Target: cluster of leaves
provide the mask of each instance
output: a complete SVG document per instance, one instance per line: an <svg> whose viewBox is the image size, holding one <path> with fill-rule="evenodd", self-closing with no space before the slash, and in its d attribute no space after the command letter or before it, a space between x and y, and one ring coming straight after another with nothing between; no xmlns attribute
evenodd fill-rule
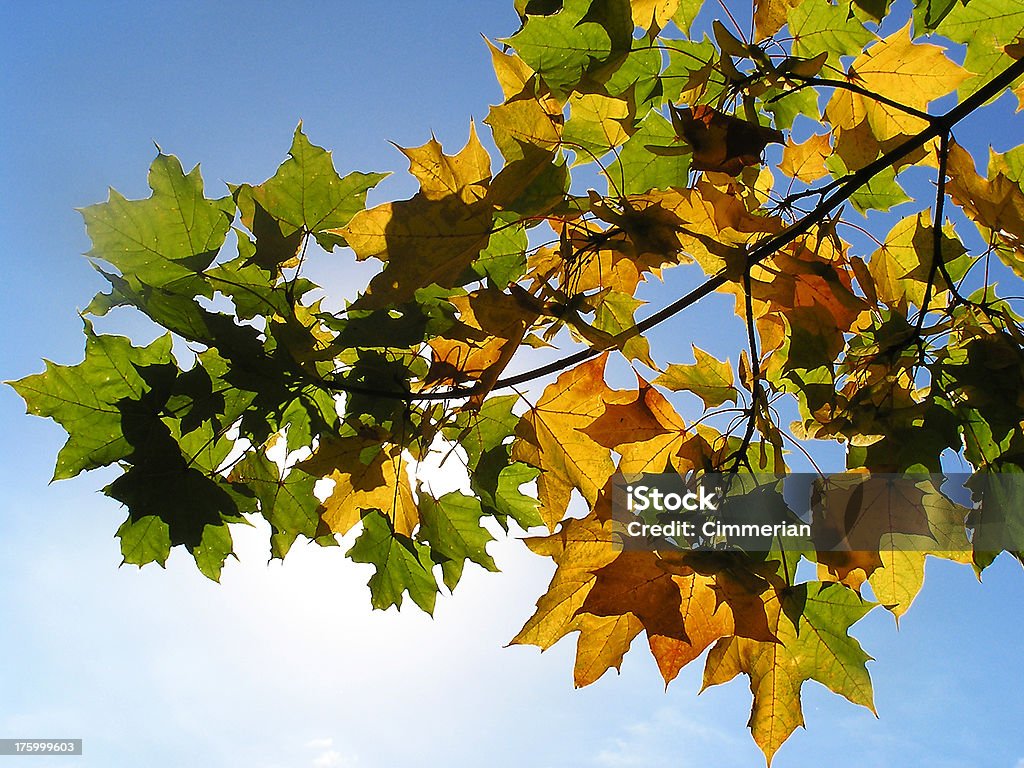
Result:
<svg viewBox="0 0 1024 768"><path fill-rule="evenodd" d="M823 438L847 445L847 469L860 472L940 472L943 452L959 453L979 472L1024 472L1024 330L1009 298L1000 298L988 277L993 260L1024 276L1024 148L991 156L984 176L950 134L956 123L1007 89L1024 71L1019 55L1024 13L1015 0L915 0L912 19L889 35L888 0L757 0L750 35L724 23L696 24L702 0L517 0L522 28L491 55L504 100L485 119L501 157L497 170L472 125L465 148L449 155L436 140L403 151L420 188L412 198L365 209L365 196L382 174L337 174L330 155L297 129L289 156L270 180L207 199L200 173L161 153L150 168L151 198L133 201L118 195L83 210L96 267L111 284L86 314L133 306L168 332L144 348L85 324L86 359L14 382L32 413L53 418L69 432L54 478L113 464L124 470L104 491L129 509L118 534L125 563L164 563L174 545L188 549L202 573L216 580L232 547L231 527L259 514L271 526L271 554L282 559L299 536L328 547L353 531L349 558L375 567L369 586L375 608L401 605L404 594L430 612L440 587L455 588L467 561L494 570L486 545L499 528L549 529L525 543L557 566L552 582L515 641L544 647L577 632L576 684L585 686L619 663L642 632L667 682L706 651L705 686L748 675L754 699L750 728L769 759L801 721L800 688L810 678L868 709L873 706L866 654L847 631L874 605L860 595L866 582L877 601L899 617L922 585L926 553L986 566L998 552L971 552L963 510L929 489L913 502L926 512L927 527L889 525L887 537L929 535L934 546L896 552L881 539L849 552L624 551L612 545L611 478L617 472L787 472L785 444ZM716 292L732 295L748 340L736 367L694 347L695 362L658 363L644 332ZM309 261L340 258L338 248L383 265L353 301L336 311L303 272ZM865 213L912 201L900 182L914 168L933 169L938 189L865 254L849 242L862 227L841 206ZM638 288L674 266L704 282L638 322ZM471 491L434 496L417 477L418 463L440 449L462 461ZM575 343L579 350L534 370L506 375L521 349ZM604 375L610 355L638 367L636 388L614 389ZM700 397L704 411L692 421L677 412L680 391ZM533 400L514 388L554 372L561 374ZM575 190L572 174L604 180L605 192ZM795 401L799 421L780 424L779 398ZM962 62L927 37L964 45ZM796 579L800 560L816 565L815 581ZM580 515L570 503L575 493L587 504ZM928 113L940 98L950 111Z"/></svg>

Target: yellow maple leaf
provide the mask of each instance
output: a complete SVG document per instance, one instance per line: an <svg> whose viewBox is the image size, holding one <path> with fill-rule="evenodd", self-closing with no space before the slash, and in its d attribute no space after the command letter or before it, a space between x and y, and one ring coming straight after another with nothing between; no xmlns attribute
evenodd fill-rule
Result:
<svg viewBox="0 0 1024 768"><path fill-rule="evenodd" d="M758 40L762 40L776 33L786 24L789 11L799 5L800 0L755 0L754 21Z"/></svg>
<svg viewBox="0 0 1024 768"><path fill-rule="evenodd" d="M443 287L453 287L488 242L492 232L493 208L483 199L468 205L459 195L450 194L439 199L431 199L419 194L409 200L383 204L360 212L344 227L335 231L343 237L361 261L371 257L387 262L385 270L372 279L365 294L351 306L356 309L377 309L411 300L418 289L435 283Z"/></svg>
<svg viewBox="0 0 1024 768"><path fill-rule="evenodd" d="M517 439L512 452L513 458L541 469L542 473L537 481L542 517L551 530L564 517L573 487L578 489L591 506L595 505L600 491L614 470L609 449L598 444L583 431L605 411L606 404L630 397L632 393L614 392L605 385L603 373L607 354L565 372L546 388L534 407L524 414L516 430Z"/></svg>
<svg viewBox="0 0 1024 768"><path fill-rule="evenodd" d="M553 558L557 568L545 593L538 599L536 611L512 640L511 644L531 644L546 649L570 632L583 629L583 618L578 612L596 579L594 571L613 561L618 554L612 543L612 523L590 516L582 519L565 520L557 532L549 536L526 539L525 544L536 554ZM600 634L606 634L596 622L588 625ZM593 648L587 654L598 653Z"/></svg>
<svg viewBox="0 0 1024 768"><path fill-rule="evenodd" d="M467 204L481 199L486 195L488 182L490 178L490 157L480 142L474 125L471 121L469 138L464 148L455 155L445 155L440 143L433 137L424 145L414 148L399 148L410 161L410 173L420 181L420 192L426 199L437 200L452 195L458 196Z"/></svg>
<svg viewBox="0 0 1024 768"><path fill-rule="evenodd" d="M1024 192L1020 185L995 169L990 170L990 178L984 178L976 172L973 160L968 152L954 142L949 146L948 165L949 178L946 185L946 190L954 202L963 208L966 214L985 230L984 234L989 240L989 232L1003 248L997 248L997 252L1005 259L1018 275L1024 275Z"/></svg>
<svg viewBox="0 0 1024 768"><path fill-rule="evenodd" d="M854 591L840 584L811 583L794 586L780 597L771 596L766 603L769 625L779 642L767 642L734 636L720 639L707 657L703 688L729 681L741 673L748 675L754 699L749 724L753 736L770 764L772 757L797 726L804 725L799 693L804 681L814 679L851 701L874 711L871 683L864 663L871 659L846 631L871 608ZM802 607L802 615L794 613L797 606Z"/></svg>
<svg viewBox="0 0 1024 768"><path fill-rule="evenodd" d="M847 80L871 93L878 94L915 110L924 111L930 102L951 93L971 75L949 58L942 47L932 44L916 43L911 39L909 21L906 26L870 47L854 61L847 73ZM825 109L826 118L834 127L844 130L852 130L862 123L867 122L876 140L883 142L899 136L917 133L928 125L924 119L901 110L896 107L845 89L836 89Z"/></svg>
<svg viewBox="0 0 1024 768"><path fill-rule="evenodd" d="M579 688L593 683L611 668L619 669L624 655L637 635L643 630L643 625L631 612L616 616L596 616L589 614L581 614L577 617L580 634L577 642L576 657L574 667L574 685Z"/></svg>
<svg viewBox="0 0 1024 768"><path fill-rule="evenodd" d="M503 51L497 47L489 40L484 38L491 53L493 68L500 87L506 99L512 99L521 93L534 75L534 71L516 54Z"/></svg>
<svg viewBox="0 0 1024 768"><path fill-rule="evenodd" d="M662 30L679 8L680 0L630 0L633 22L634 26L647 30L651 29Z"/></svg>
<svg viewBox="0 0 1024 768"><path fill-rule="evenodd" d="M298 464L299 469L313 475L334 480L334 488L321 507L321 516L334 533L344 534L360 521L362 511L376 508L390 518L397 534L411 535L419 520L418 511L399 446L379 442L375 436L351 436L342 438L326 437L311 457Z"/></svg>
<svg viewBox="0 0 1024 768"><path fill-rule="evenodd" d="M791 140L787 141L779 168L785 174L806 183L811 183L829 174L824 162L832 153L828 134L820 135L816 134L799 144L794 144Z"/></svg>

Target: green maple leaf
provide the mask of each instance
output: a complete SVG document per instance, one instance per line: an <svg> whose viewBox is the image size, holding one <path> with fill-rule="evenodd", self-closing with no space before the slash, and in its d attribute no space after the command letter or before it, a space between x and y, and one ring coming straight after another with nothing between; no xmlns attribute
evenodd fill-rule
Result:
<svg viewBox="0 0 1024 768"><path fill-rule="evenodd" d="M414 602L424 611L432 614L438 589L432 570L434 564L430 556L430 548L394 531L387 517L377 510L372 510L362 518L363 531L345 555L355 562L372 564L376 570L368 583L371 593L371 602L374 608L383 610L393 605L400 608L403 601L403 592L407 592Z"/></svg>
<svg viewBox="0 0 1024 768"><path fill-rule="evenodd" d="M975 75L961 85L958 94L962 100L975 91L988 80L1011 63L1011 59L1002 48L1024 34L1024 7L1016 0L972 0L967 4L954 3L951 7L939 10L946 13L936 28L937 33L968 47L963 66Z"/></svg>
<svg viewBox="0 0 1024 768"><path fill-rule="evenodd" d="M673 21L682 32L689 37L690 30L703 5L704 0L680 0L679 5L673 17Z"/></svg>
<svg viewBox="0 0 1024 768"><path fill-rule="evenodd" d="M476 413L465 411L459 414L452 424L444 428L443 433L447 439L458 442L466 452L470 474L470 487L480 499L484 513L496 516L500 524L507 527L504 518L511 517L525 530L543 523L538 511L539 503L536 498L522 493L519 487L536 479L540 473L538 469L511 459L511 447L506 441L514 432L520 418L511 411L519 398L515 395L488 397Z"/></svg>
<svg viewBox="0 0 1024 768"><path fill-rule="evenodd" d="M239 257L206 270L206 277L217 290L232 299L238 319L252 319L260 315L288 317L294 314L293 304L318 286L304 278L296 278L286 285L276 280L274 276L251 261L257 246L238 231Z"/></svg>
<svg viewBox="0 0 1024 768"><path fill-rule="evenodd" d="M594 323L596 329L615 335L635 326L634 311L645 303L630 294L614 290L608 292L601 300L597 307ZM624 355L629 359L637 359L652 368L656 367L650 356L650 348L648 340L641 333L627 339L619 345Z"/></svg>
<svg viewBox="0 0 1024 768"><path fill-rule="evenodd" d="M666 189L673 186L687 186L691 156L678 141L672 124L657 111L652 111L641 121L638 129L621 148L618 159L610 165L605 173L609 181L609 188L615 194L641 194L654 189Z"/></svg>
<svg viewBox="0 0 1024 768"><path fill-rule="evenodd" d="M506 41L514 47L524 61L538 73L556 96L565 96L575 88L589 71L629 51L632 31L632 14L627 0L566 0L558 12L550 15L528 15L522 29Z"/></svg>
<svg viewBox="0 0 1024 768"><path fill-rule="evenodd" d="M204 198L203 183L198 164L186 176L177 157L161 154L153 161L149 171L148 182L153 194L145 200L128 200L112 188L107 202L80 209L93 245L88 255L115 265L128 280L158 287L182 282L192 294L209 295L209 286L197 275L212 262L224 241L234 215L234 204L229 196L212 200Z"/></svg>
<svg viewBox="0 0 1024 768"><path fill-rule="evenodd" d="M505 286L520 279L526 271L527 263L528 238L522 225L507 223L502 216L498 214L495 218L495 231L491 234L487 245L474 260L472 267L479 276L489 278L496 286Z"/></svg>
<svg viewBox="0 0 1024 768"><path fill-rule="evenodd" d="M214 582L218 580L226 557L232 553L232 540L226 521L241 521L237 494L227 483L187 466L181 456L161 440L156 440L158 447L148 446L145 457L135 456L136 463L104 489L104 493L129 507L129 517L118 531L124 562L140 566L153 561L163 564L172 546L183 545L190 551L200 571Z"/></svg>
<svg viewBox="0 0 1024 768"><path fill-rule="evenodd" d="M790 11L788 17L788 26L793 39L792 52L794 56L813 57L824 51L829 52L829 63L839 67L839 56L859 54L865 45L876 37L855 17L849 14L847 9L833 5L824 0L803 0Z"/></svg>
<svg viewBox="0 0 1024 768"><path fill-rule="evenodd" d="M494 540L490 533L479 524L483 513L479 499L456 492L449 493L436 500L421 491L419 506L421 522L418 538L429 544L431 552L444 558L441 563L445 586L453 590L460 578L466 561L470 560L493 572L498 570L492 558L486 551L486 544Z"/></svg>
<svg viewBox="0 0 1024 768"><path fill-rule="evenodd" d="M322 537L330 538L330 532L322 520L318 511L320 504L313 491L317 478L300 471L292 471L282 475L278 465L261 452L251 453L237 465L231 474L231 481L238 483L243 483L251 489L260 503L260 512L272 527L271 544L272 557L283 559L298 536L303 535L311 539Z"/></svg>
<svg viewBox="0 0 1024 768"><path fill-rule="evenodd" d="M630 52L604 85L605 89L610 95L622 98L630 98L642 114L650 108L661 104L664 100L663 84L660 77L662 66L662 52L654 48L640 48Z"/></svg>
<svg viewBox="0 0 1024 768"><path fill-rule="evenodd" d="M70 437L58 454L53 480L73 477L82 471L108 465L129 455L134 450L122 431L122 410L119 404L128 400L139 400L150 388L139 372L138 367L154 365L174 365L170 335L163 336L144 348L133 347L126 337L96 334L88 320L85 325L86 344L84 361L76 366L63 366L47 361L45 371L10 383L26 402L29 413L54 419L64 427Z"/></svg>
<svg viewBox="0 0 1024 768"><path fill-rule="evenodd" d="M896 206L911 200L897 180L895 171L891 167L884 169L869 180L858 190L850 196L850 202L859 213L864 214L871 210L887 211ZM834 178L840 178L847 175L849 171L839 155L833 155L825 160L826 167L830 170Z"/></svg>
<svg viewBox="0 0 1024 768"><path fill-rule="evenodd" d="M962 0L914 0L914 8L913 15L915 28L921 30L933 30L958 3L965 4Z"/></svg>
<svg viewBox="0 0 1024 768"><path fill-rule="evenodd" d="M706 409L714 408L726 402L736 402L737 393L734 383L732 365L727 361L720 361L694 345L695 364L670 364L665 371L655 379L654 383L675 391L687 390L692 392L702 399Z"/></svg>
<svg viewBox="0 0 1024 768"><path fill-rule="evenodd" d="M337 234L325 231L345 226L355 214L365 208L366 193L389 174L353 172L341 178L336 171L329 151L311 143L301 129L301 123L295 131L288 159L278 169L274 176L259 186L251 188L252 198L278 223L284 238L297 231L313 233L320 245L329 250L336 245L345 245L344 239Z"/></svg>
<svg viewBox="0 0 1024 768"><path fill-rule="evenodd" d="M210 579L218 580L226 557L234 553L228 523L243 522L242 514L255 511L251 491L224 478L218 471L234 444L226 435L227 428L204 423L184 435L180 429L182 423L169 417L159 418L155 410L163 403L155 390L140 403L122 404L122 430L134 450L123 460L124 473L103 489L105 494L123 503L130 513L120 532L124 562L140 565L156 560L162 564L170 547L182 545L191 553L200 571Z"/></svg>

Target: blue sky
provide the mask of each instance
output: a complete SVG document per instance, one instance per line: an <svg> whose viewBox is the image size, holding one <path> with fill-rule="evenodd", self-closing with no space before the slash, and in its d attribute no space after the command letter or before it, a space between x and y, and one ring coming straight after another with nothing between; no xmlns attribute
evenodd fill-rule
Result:
<svg viewBox="0 0 1024 768"><path fill-rule="evenodd" d="M542 655L532 648L503 648L525 620L550 576L550 567L512 540L491 547L503 573L469 572L454 597L441 601L433 620L415 611L370 612L365 567L348 562L335 550L298 547L286 564L266 564L264 531L238 535L241 563L229 563L221 585L210 583L179 553L166 568L120 568L114 532L124 512L97 491L111 477L101 472L50 485L53 459L64 437L57 425L25 416L23 402L8 388L0 388L0 418L4 432L0 513L0 737L81 737L86 742L84 758L38 758L32 765L377 768L400 766L752 766L762 761L745 728L750 694L741 679L698 696L700 664L691 665L666 692L641 641L622 670L579 692L571 688L571 639ZM387 141L414 147L434 134L451 150L463 145L471 117L479 122L499 96L481 34L496 38L513 33L517 21L509 1L481 3L6 3L0 13L0 101L3 105L0 225L7 276L0 297L0 379L38 372L42 356L67 364L82 359L80 309L103 287L81 255L89 246L76 208L104 199L109 185L130 197L146 196L145 175L157 143L189 166L200 161L209 191L227 181L262 181L282 162L299 118L313 142L332 148L339 170L397 171L370 201L412 193L403 158ZM880 609L861 622L855 632L870 655L880 720L809 682L803 690L808 731L799 731L779 752L774 765L1023 767L1018 646L1024 585L1019 569L1003 557L977 582L969 569L932 561L925 591L898 628ZM692 317L663 332L663 342L689 332L698 340L709 332ZM105 327L152 332L124 317ZM335 279L340 286L352 285L343 265Z"/></svg>

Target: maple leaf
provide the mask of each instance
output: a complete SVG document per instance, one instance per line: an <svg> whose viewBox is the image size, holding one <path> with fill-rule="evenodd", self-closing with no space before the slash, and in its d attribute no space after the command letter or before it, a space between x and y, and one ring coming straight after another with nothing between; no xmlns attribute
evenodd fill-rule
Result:
<svg viewBox="0 0 1024 768"><path fill-rule="evenodd" d="M679 587L673 579L673 573L682 571L681 565L660 559L655 552L623 552L611 562L594 572L595 581L578 611L599 616L615 616L630 612L638 618L649 636L661 636L683 641L687 639L682 613Z"/></svg>
<svg viewBox="0 0 1024 768"><path fill-rule="evenodd" d="M330 152L311 143L302 131L301 123L295 131L288 159L278 169L275 175L262 184L250 190L253 200L282 227L282 235L287 236L296 231L312 233L323 247L327 249L346 242L330 231L346 225L353 216L365 207L366 192L385 178L387 174L354 172L341 179L334 167Z"/></svg>
<svg viewBox="0 0 1024 768"><path fill-rule="evenodd" d="M639 123L636 130L619 150L617 159L604 172L607 177L610 190L623 195L641 194L652 189L663 189L685 185L691 164L690 155L677 152L676 132L671 123L656 110L651 110Z"/></svg>
<svg viewBox="0 0 1024 768"><path fill-rule="evenodd" d="M630 0L633 24L647 31L651 31L656 35L680 10L681 0Z"/></svg>
<svg viewBox="0 0 1024 768"><path fill-rule="evenodd" d="M820 135L814 134L801 144L786 143L779 169L790 176L806 183L811 183L829 174L825 162L832 152L828 135Z"/></svg>
<svg viewBox="0 0 1024 768"><path fill-rule="evenodd" d="M463 275L488 243L493 220L493 209L485 200L468 205L455 194L434 200L420 194L409 200L384 204L357 214L349 224L335 232L345 240L361 260L373 257L385 262L385 269L371 280L367 290L352 306L358 309L375 309L399 304L412 300L418 290L434 284L446 288L458 285Z"/></svg>
<svg viewBox="0 0 1024 768"><path fill-rule="evenodd" d="M296 468L317 478L328 478L334 481L333 489L323 504L320 514L332 532L344 534L360 521L366 510L378 510L388 518L396 533L410 536L420 517L400 450L397 446L383 444L373 435L356 435L343 437L331 437L324 440L311 457L299 463Z"/></svg>
<svg viewBox="0 0 1024 768"><path fill-rule="evenodd" d="M691 469L695 466L679 456L679 451L690 436L682 419L665 397L656 389L641 379L635 399L610 403L602 415L584 431L601 445L613 449L620 454L619 471L630 476L646 472L659 472L671 466L680 471Z"/></svg>
<svg viewBox="0 0 1024 768"><path fill-rule="evenodd" d="M399 148L410 160L410 172L420 181L420 195L429 200L439 200L450 195L456 195L467 205L485 197L490 176L490 158L478 138L475 125L471 122L469 138L465 146L458 154L451 156L444 154L441 144L434 138L418 148Z"/></svg>
<svg viewBox="0 0 1024 768"><path fill-rule="evenodd" d="M636 637L643 629L642 622L631 613L604 617L585 614L579 616L579 635L574 666L574 686L581 687L592 684L611 668L619 669L625 654Z"/></svg>
<svg viewBox="0 0 1024 768"><path fill-rule="evenodd" d="M814 679L853 702L874 711L871 684L865 664L870 658L846 632L872 608L853 591L841 585L810 582L795 586L781 596L767 601L772 631L780 638L778 643L766 643L739 637L730 637L719 640L708 655L704 676L704 688L729 681L741 673L748 675L754 699L749 725L755 740L769 762L783 742L804 722L800 704L800 691L804 681Z"/></svg>
<svg viewBox="0 0 1024 768"><path fill-rule="evenodd" d="M798 4L794 4L788 14L789 31L793 38L793 54L797 56L813 56L825 51L833 62L840 56L858 54L868 42L873 40L874 36L854 14L850 14L846 9L833 5L826 0L804 0Z"/></svg>
<svg viewBox="0 0 1024 768"><path fill-rule="evenodd" d="M453 589L460 579L466 560L472 561L493 572L497 567L490 555L486 552L486 544L494 539L479 523L483 514L480 502L477 498L456 492L449 493L435 500L428 494L421 492L419 507L422 524L417 537L431 544L432 556L440 556L444 582L449 589Z"/></svg>
<svg viewBox="0 0 1024 768"><path fill-rule="evenodd" d="M926 558L931 556L967 564L972 560L971 545L967 538L964 524L968 511L954 503L934 489L928 489L924 506L928 519L929 536L925 537L898 533L888 534L879 541L879 564L866 576L876 600L898 620L909 608L924 584Z"/></svg>
<svg viewBox="0 0 1024 768"><path fill-rule="evenodd" d="M545 593L538 599L536 611L512 640L511 644L532 644L545 650L569 633L584 629L586 617L578 612L596 580L594 571L613 561L619 555L613 546L611 522L591 516L584 519L569 519L562 522L557 531L546 537L526 539L524 543L536 554L553 558L557 568ZM591 623L589 627L603 635L599 623Z"/></svg>
<svg viewBox="0 0 1024 768"><path fill-rule="evenodd" d="M375 572L368 582L373 608L385 610L393 605L400 608L403 601L402 593L408 593L412 600L425 612L432 614L438 589L432 570L434 564L430 557L430 548L419 543L393 530L387 517L375 510L371 511L362 518L363 530L346 555L355 562L374 565Z"/></svg>
<svg viewBox="0 0 1024 768"><path fill-rule="evenodd" d="M757 0L754 4L754 22L757 33L757 39L762 40L775 34L786 24L790 10L797 7L801 4L800 0Z"/></svg>
<svg viewBox="0 0 1024 768"><path fill-rule="evenodd" d="M58 454L53 480L70 478L85 470L108 465L129 455L134 448L123 430L123 401L139 401L150 388L135 366L168 365L172 363L170 336L163 336L144 348L135 348L126 337L95 334L91 323L85 321L86 344L84 361L76 366L62 366L47 362L46 371L10 383L26 402L29 413L54 419L68 431L68 439Z"/></svg>
<svg viewBox="0 0 1024 768"><path fill-rule="evenodd" d="M459 324L429 342L432 351L431 366L426 378L428 382L446 381L455 383L475 379L493 382L519 347L527 330L537 317L537 312L532 312L503 292L488 288L477 290L466 296L454 296L449 300L459 313Z"/></svg>
<svg viewBox="0 0 1024 768"><path fill-rule="evenodd" d="M522 29L506 41L515 48L524 61L541 76L554 95L561 96L568 94L584 76L629 49L633 24L628 0L613 0L609 2L596 2L592 0L566 0L557 12L550 15L527 15Z"/></svg>
<svg viewBox="0 0 1024 768"><path fill-rule="evenodd" d="M671 364L653 382L674 391L686 390L692 392L701 398L706 409L714 408L726 402L735 402L738 394L734 383L732 366L729 361L721 362L693 344L695 363L691 365Z"/></svg>
<svg viewBox="0 0 1024 768"><path fill-rule="evenodd" d="M973 161L965 149L954 143L950 146L948 166L951 178L947 181L947 190L954 201L986 231L1006 246L996 251L1019 275L1024 275L1024 191L1019 183L1012 181L1003 173L997 171L988 179L982 178L975 170Z"/></svg>
<svg viewBox="0 0 1024 768"><path fill-rule="evenodd" d="M902 534L932 537L926 506L928 498L925 489L903 477L876 477L868 475L831 476L816 492L812 525L812 535L818 550L818 562L830 566L842 579L850 567L843 564L844 556L840 550L865 554L856 561L868 574L881 563L876 554L881 548L881 537Z"/></svg>
<svg viewBox="0 0 1024 768"><path fill-rule="evenodd" d="M303 535L310 539L329 539L333 542L330 529L319 514L319 503L314 493L315 478L301 472L282 473L281 469L262 452L255 452L249 454L233 468L230 478L233 482L244 483L253 490L260 502L260 512L272 527L271 544L272 557L283 559L299 535Z"/></svg>
<svg viewBox="0 0 1024 768"><path fill-rule="evenodd" d="M847 80L873 93L892 99L912 109L925 110L929 103L955 90L969 76L962 68L950 60L940 46L912 42L909 21L907 26L871 46L853 62L847 73ZM926 123L922 118L880 101L852 91L837 89L825 107L825 118L840 131L852 130L865 121L877 141L890 140L902 135L910 135L924 128Z"/></svg>
<svg viewBox="0 0 1024 768"><path fill-rule="evenodd" d="M985 82L1008 65L1011 59L1004 47L1024 34L1024 10L1013 0L975 0L971 4L950 3L939 13L932 14L929 26L934 26L938 33L967 47L964 66L973 76L964 82L960 89L960 97L964 98L973 93ZM915 24L921 15L915 12Z"/></svg>
<svg viewBox="0 0 1024 768"><path fill-rule="evenodd" d="M760 164L761 155L768 143L781 143L785 140L781 132L758 125L703 105L679 109L671 107L672 122L678 136L684 139L693 151L692 167L696 170L713 171L736 175L745 167Z"/></svg>
<svg viewBox="0 0 1024 768"><path fill-rule="evenodd" d="M577 488L589 503L595 503L600 490L615 469L608 451L583 431L603 413L607 404L615 401L616 395L604 382L603 373L607 355L602 356L561 374L545 391L536 404L523 416L516 429L517 440L513 450L513 458L541 469L541 474L537 481L544 521L551 529L564 516L572 489Z"/></svg>
<svg viewBox="0 0 1024 768"><path fill-rule="evenodd" d="M153 194L145 200L130 201L111 188L108 202L80 209L93 245L88 255L108 262L118 268L126 279L157 287L184 281L193 293L210 294L197 275L212 262L228 231L233 217L234 207L230 197L211 200L204 198L203 183L198 164L186 176L177 157L160 153L150 167L148 182Z"/></svg>
<svg viewBox="0 0 1024 768"><path fill-rule="evenodd" d="M570 119L566 122L563 133L563 139L569 147L580 150L576 163L590 162L593 157L600 157L613 148L622 145L628 140L630 133L630 105L626 100L597 94L574 94L569 98Z"/></svg>
<svg viewBox="0 0 1024 768"><path fill-rule="evenodd" d="M884 243L871 257L867 265L872 278L877 297L890 306L896 306L902 301L908 301L918 306L922 306L928 283L934 248L934 240L930 218L927 213L916 216L908 217L896 224L886 237ZM962 278L969 264L969 260L961 258L966 253L950 225L943 230L941 256L948 272L954 280ZM937 303L946 298L935 290L929 298Z"/></svg>
<svg viewBox="0 0 1024 768"><path fill-rule="evenodd" d="M582 430L589 437L602 446L616 450L629 443L647 443L654 439L670 434L674 425L667 421L663 407L672 408L647 382L638 377L639 387L635 398L627 402L615 402L607 405L602 415Z"/></svg>

